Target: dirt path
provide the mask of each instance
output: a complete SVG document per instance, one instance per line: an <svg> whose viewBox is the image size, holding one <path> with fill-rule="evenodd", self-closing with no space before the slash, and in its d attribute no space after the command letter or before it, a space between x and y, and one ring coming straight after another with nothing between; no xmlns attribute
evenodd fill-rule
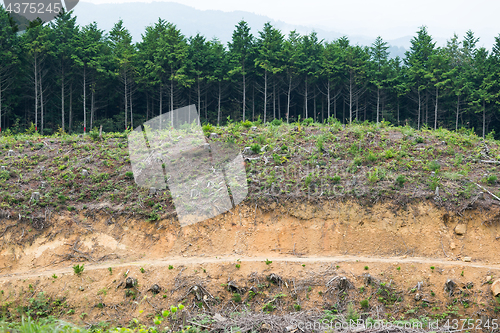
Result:
<svg viewBox="0 0 500 333"><path fill-rule="evenodd" d="M145 267L149 266L162 267L172 265L176 266L183 265L191 265L191 266L217 263L215 264L233 263L238 260L242 262L264 262L268 260L275 262L308 263L330 263L353 262L370 263L409 264L413 263L434 265L439 266L448 266L482 268L492 270L500 271L500 264L493 264L434 259L414 257L378 257L356 256L308 257L247 257L227 256L225 257L174 257L155 260L146 260L123 262L120 260L107 261L96 264L86 263L85 268L86 271L105 269L109 267L117 268L124 267ZM16 278L22 279L31 278L42 276L60 275L73 272L72 266L62 268L42 270L42 269L18 273L0 274L0 281L10 280Z"/></svg>

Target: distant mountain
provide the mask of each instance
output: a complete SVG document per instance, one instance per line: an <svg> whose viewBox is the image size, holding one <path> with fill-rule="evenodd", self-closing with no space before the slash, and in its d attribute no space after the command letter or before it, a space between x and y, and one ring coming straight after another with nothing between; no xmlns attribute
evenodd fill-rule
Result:
<svg viewBox="0 0 500 333"><path fill-rule="evenodd" d="M174 24L187 36L197 35L198 32L209 39L216 37L224 43L230 41L236 24L243 18L250 25L252 33L257 36L265 23L269 22L286 34L293 30L305 34L316 31L319 38L329 41L336 39L346 34L353 44L370 45L375 39L366 36L352 35L305 26L294 25L272 19L266 16L240 11L227 12L216 10L200 10L181 4L170 2L161 2L143 3L135 2L115 4L94 4L81 1L74 9L79 25L86 25L95 21L99 28L109 31L118 20L122 19L132 35L135 42L141 41L146 26L152 25L161 18ZM403 57L405 50L411 39L410 35L393 41L388 41L391 46L390 51L392 57L398 56Z"/></svg>

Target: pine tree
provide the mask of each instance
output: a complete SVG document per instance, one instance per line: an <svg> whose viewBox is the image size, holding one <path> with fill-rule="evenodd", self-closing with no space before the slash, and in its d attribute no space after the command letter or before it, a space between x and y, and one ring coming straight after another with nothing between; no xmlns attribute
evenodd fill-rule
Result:
<svg viewBox="0 0 500 333"><path fill-rule="evenodd" d="M68 85L68 81L67 79L72 73L72 68L73 64L71 56L72 52L73 54L75 37L79 34L79 29L76 23L76 17L72 16L73 12L66 12L62 11L51 24L51 28L55 46L55 58L57 59L58 83L61 88L61 127L62 131L65 131L65 111L66 89Z"/></svg>
<svg viewBox="0 0 500 333"><path fill-rule="evenodd" d="M246 108L247 77L253 65L255 53L255 44L253 35L250 32L250 28L247 22L242 20L237 24L232 36L232 41L228 44L231 62L231 69L229 73L232 76L237 75L241 75L242 81L242 97L241 101L242 109L242 119L245 120Z"/></svg>
<svg viewBox="0 0 500 333"><path fill-rule="evenodd" d="M263 94L263 118L264 124L267 120L268 90L268 79L270 75L274 78L279 73L282 71L283 41L283 36L278 29L273 28L271 24L268 21L264 26L263 30L259 32L259 37L257 41L257 53L255 61L255 65L260 72L263 71L264 85L262 90ZM273 118L276 118L276 114L274 111Z"/></svg>
<svg viewBox="0 0 500 333"><path fill-rule="evenodd" d="M375 41L372 45L370 49L370 53L372 64L371 82L374 86L376 90L376 122L379 123L380 113L381 96L381 92L385 87L388 74L388 65L387 67L389 53L387 50L389 47L386 42L384 42L381 36L378 36Z"/></svg>
<svg viewBox="0 0 500 333"><path fill-rule="evenodd" d="M16 35L16 27L11 25L11 19L6 11L0 5L0 134L2 130L2 121L5 122L4 115L6 107L5 106L4 101L8 100L6 94L15 82L15 77L19 63L19 42Z"/></svg>

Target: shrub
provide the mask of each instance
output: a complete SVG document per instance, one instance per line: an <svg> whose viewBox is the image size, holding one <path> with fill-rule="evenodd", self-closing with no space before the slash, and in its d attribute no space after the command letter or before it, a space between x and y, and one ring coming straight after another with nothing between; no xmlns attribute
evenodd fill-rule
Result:
<svg viewBox="0 0 500 333"><path fill-rule="evenodd" d="M418 143L424 143L424 139L421 137L419 136L415 138L415 142Z"/></svg>
<svg viewBox="0 0 500 333"><path fill-rule="evenodd" d="M238 303L241 302L242 299L240 294L238 293L234 293L232 298L234 302Z"/></svg>
<svg viewBox="0 0 500 333"><path fill-rule="evenodd" d="M401 187L403 186L406 181L406 179L404 175L399 175L396 179L396 183Z"/></svg>
<svg viewBox="0 0 500 333"><path fill-rule="evenodd" d="M360 317L360 316L354 308L353 304L351 303L349 303L347 307L347 311L346 318L349 323L352 321L353 322L357 322L357 321Z"/></svg>
<svg viewBox="0 0 500 333"><path fill-rule="evenodd" d="M282 124L282 120L280 119L274 119L271 121L271 125L274 126L281 126Z"/></svg>
<svg viewBox="0 0 500 333"><path fill-rule="evenodd" d="M369 306L369 301L366 299L362 300L360 302L361 307L364 308L368 308Z"/></svg>
<svg viewBox="0 0 500 333"><path fill-rule="evenodd" d="M370 183L375 183L379 181L381 179L378 176L377 170L373 170L375 171L367 172L367 178Z"/></svg>
<svg viewBox="0 0 500 333"><path fill-rule="evenodd" d="M440 183L439 182L439 178L435 176L434 177L430 177L429 181L428 179L428 184L431 190L434 191L438 186L439 188Z"/></svg>
<svg viewBox="0 0 500 333"><path fill-rule="evenodd" d="M434 172L440 171L438 170L442 167L441 166L437 161L430 161L428 165L428 168L432 171L436 171Z"/></svg>
<svg viewBox="0 0 500 333"><path fill-rule="evenodd" d="M324 150L324 138L323 136L319 136L316 142L316 146L319 152L323 152Z"/></svg>
<svg viewBox="0 0 500 333"><path fill-rule="evenodd" d="M486 180L488 184L493 185L497 182L497 176L495 175L491 175L487 176Z"/></svg>
<svg viewBox="0 0 500 333"><path fill-rule="evenodd" d="M132 171L127 171L125 174L126 177L130 179L134 178L134 175Z"/></svg>
<svg viewBox="0 0 500 333"><path fill-rule="evenodd" d="M256 143L255 143L251 145L250 148L255 154L257 154L261 152L261 148L260 144Z"/></svg>
<svg viewBox="0 0 500 333"><path fill-rule="evenodd" d="M207 135L213 132L214 128L211 124L206 124L202 126L202 129L205 135Z"/></svg>
<svg viewBox="0 0 500 333"><path fill-rule="evenodd" d="M0 170L0 179L8 180L10 177L10 172L6 170L2 170L1 172Z"/></svg>
<svg viewBox="0 0 500 333"><path fill-rule="evenodd" d="M304 126L308 126L312 124L314 122L313 118L307 118L303 120L302 123Z"/></svg>
<svg viewBox="0 0 500 333"><path fill-rule="evenodd" d="M376 161L377 161L378 157L377 155L372 152L369 152L366 159L367 159L367 161L372 163Z"/></svg>
<svg viewBox="0 0 500 333"><path fill-rule="evenodd" d="M390 159L394 157L395 157L396 153L395 155L395 152L391 149L384 151L384 156L386 159Z"/></svg>
<svg viewBox="0 0 500 333"><path fill-rule="evenodd" d="M256 138L256 140L257 142L262 145L266 144L267 140L265 136L261 134Z"/></svg>
<svg viewBox="0 0 500 333"><path fill-rule="evenodd" d="M95 126L89 133L90 138L94 141L96 141L100 140L99 132L97 128Z"/></svg>
<svg viewBox="0 0 500 333"><path fill-rule="evenodd" d="M79 276L84 270L84 264L80 265L79 266L78 264L73 266L74 274Z"/></svg>
<svg viewBox="0 0 500 333"><path fill-rule="evenodd" d="M253 125L253 123L251 121L247 120L241 123L243 127L248 128L252 127Z"/></svg>
<svg viewBox="0 0 500 333"><path fill-rule="evenodd" d="M267 303L262 307L264 308L262 308L264 312L270 312L272 311L277 307L275 306L271 303L269 303L271 302Z"/></svg>

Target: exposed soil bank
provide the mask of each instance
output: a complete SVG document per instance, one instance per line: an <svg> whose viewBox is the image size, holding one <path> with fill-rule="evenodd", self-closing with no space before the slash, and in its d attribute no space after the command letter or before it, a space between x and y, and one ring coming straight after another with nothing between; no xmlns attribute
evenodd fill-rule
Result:
<svg viewBox="0 0 500 333"><path fill-rule="evenodd" d="M293 203L263 205L241 205L230 212L204 222L181 228L175 218L165 216L158 222L139 221L131 215L106 213L105 205L73 213L51 217L37 225L5 218L0 224L5 228L0 259L0 282L4 309L12 315L17 315L16 307L28 305L41 292L52 300L65 300L51 309L52 313L76 322L93 323L104 321L125 324L135 317L144 322L151 321L150 315L183 301L191 316L201 311L212 315L218 312L237 312L249 309L259 312L270 302L273 307L267 309L276 314L305 309L345 311L349 303L366 316L390 319L429 317L452 318L462 315L478 318L482 316L497 317L500 306L490 293L490 283L500 277L500 207L465 209L460 216L425 202L398 207L381 203L368 206L351 201L341 202ZM195 285L201 286L211 295L205 300L190 292ZM138 285L127 292L122 283L126 276L137 279ZM86 263L82 276L75 275L71 267L77 263ZM452 293L444 285L450 278L457 284ZM345 288L336 283L345 276L350 284ZM160 294L154 295L150 289L155 283L161 288ZM269 277L273 272L280 278L278 282ZM368 307L361 307L360 300L368 300ZM249 292L253 286L256 293L253 298ZM237 287L228 291L230 281ZM367 281L366 274L370 274L373 281ZM242 299L234 298L236 292Z"/></svg>

